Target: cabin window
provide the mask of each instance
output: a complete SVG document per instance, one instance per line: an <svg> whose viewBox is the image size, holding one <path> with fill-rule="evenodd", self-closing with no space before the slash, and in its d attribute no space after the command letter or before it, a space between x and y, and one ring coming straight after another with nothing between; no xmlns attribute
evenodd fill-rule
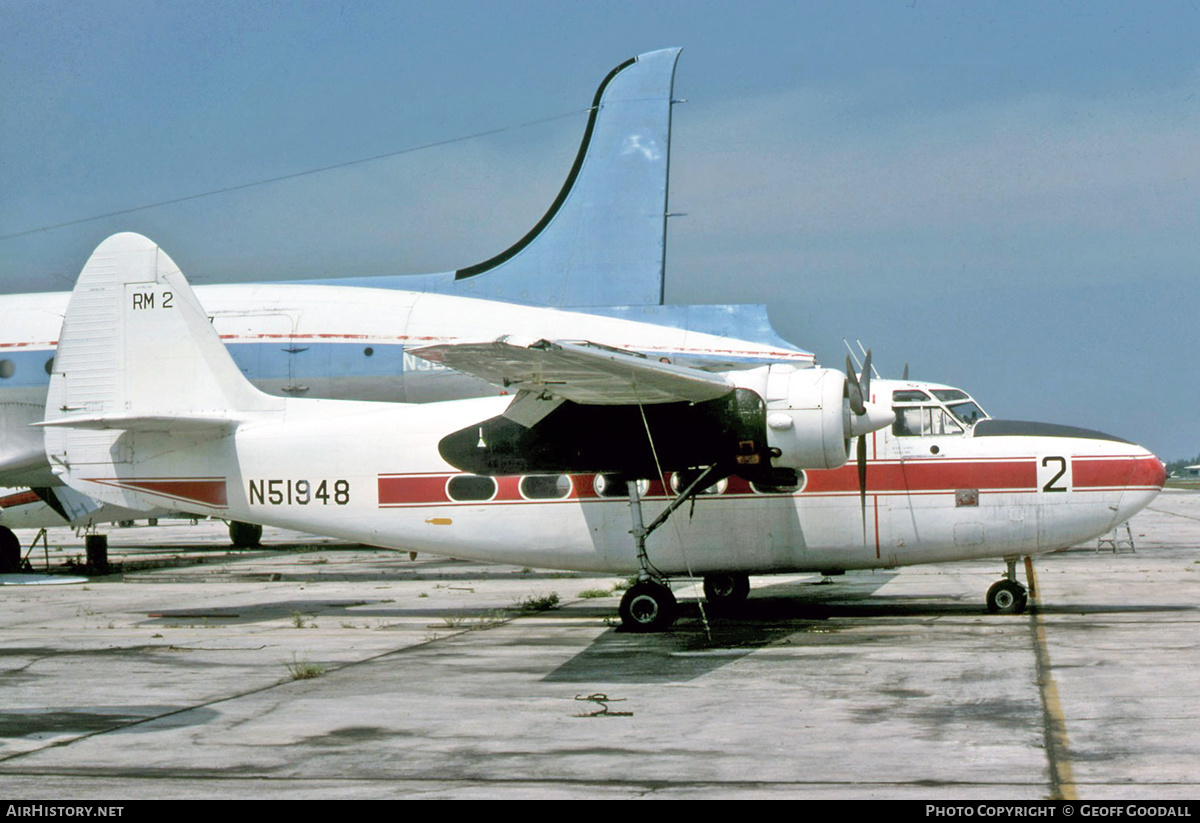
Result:
<svg viewBox="0 0 1200 823"><path fill-rule="evenodd" d="M893 392L893 403L903 403L922 402L929 401L930 397L924 392L919 390L897 390Z"/></svg>
<svg viewBox="0 0 1200 823"><path fill-rule="evenodd" d="M447 496L452 500L461 502L490 501L496 495L497 487L495 479L490 477L473 475L457 475L450 478L447 483L446 490Z"/></svg>
<svg viewBox="0 0 1200 823"><path fill-rule="evenodd" d="M0 361L0 377L5 379L10 378L15 374L15 365L12 360L4 359Z"/></svg>
<svg viewBox="0 0 1200 823"><path fill-rule="evenodd" d="M696 474L689 474L685 472L675 472L671 474L670 483L670 488L673 493L678 494L694 481ZM697 493L708 495L724 493L728 486L728 479L722 478Z"/></svg>
<svg viewBox="0 0 1200 823"><path fill-rule="evenodd" d="M524 498L532 500L548 500L563 499L570 495L572 487L570 476L559 474L561 475L531 475L522 477L519 484L520 493Z"/></svg>
<svg viewBox="0 0 1200 823"><path fill-rule="evenodd" d="M593 479L593 487L596 494L601 497L608 498L623 498L628 497L628 482L618 475L608 474L596 474Z"/></svg>
<svg viewBox="0 0 1200 823"><path fill-rule="evenodd" d="M806 481L806 475L804 471L798 471L796 484L780 485L769 485L750 482L750 488L755 494L774 495L787 495L794 494L800 491L804 488Z"/></svg>
<svg viewBox="0 0 1200 823"><path fill-rule="evenodd" d="M629 498L629 481L620 475L614 474L596 474L593 479L593 489L598 496L604 498ZM645 479L637 480L637 488L640 496L644 497L650 490L650 481Z"/></svg>

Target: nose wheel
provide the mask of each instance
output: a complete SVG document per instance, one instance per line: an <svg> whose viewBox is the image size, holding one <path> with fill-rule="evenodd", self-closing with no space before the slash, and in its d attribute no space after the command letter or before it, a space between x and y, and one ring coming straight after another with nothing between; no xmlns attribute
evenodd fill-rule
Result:
<svg viewBox="0 0 1200 823"><path fill-rule="evenodd" d="M1007 571L1005 579L998 581L991 586L987 592L986 601L988 611L993 614L1020 614L1025 611L1028 599L1028 591L1024 585L1017 581L1015 567L1017 558L1006 558Z"/></svg>

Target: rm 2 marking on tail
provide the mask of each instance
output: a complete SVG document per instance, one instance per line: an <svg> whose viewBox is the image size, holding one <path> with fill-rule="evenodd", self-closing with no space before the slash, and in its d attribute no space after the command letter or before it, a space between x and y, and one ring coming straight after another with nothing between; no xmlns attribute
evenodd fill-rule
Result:
<svg viewBox="0 0 1200 823"><path fill-rule="evenodd" d="M146 293L136 292L132 294L132 310L154 310L156 301L156 295L152 292ZM162 300L158 307L164 309L168 309L173 308L173 292L162 292Z"/></svg>

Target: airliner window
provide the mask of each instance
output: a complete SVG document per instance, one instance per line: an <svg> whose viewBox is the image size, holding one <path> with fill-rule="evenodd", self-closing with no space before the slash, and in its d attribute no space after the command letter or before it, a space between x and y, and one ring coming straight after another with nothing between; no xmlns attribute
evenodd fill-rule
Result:
<svg viewBox="0 0 1200 823"><path fill-rule="evenodd" d="M924 406L920 407L893 407L897 417L892 428L893 435L898 437L961 434L964 430L954 418L940 406Z"/></svg>
<svg viewBox="0 0 1200 823"><path fill-rule="evenodd" d="M597 495L604 498L629 498L629 487L628 480L617 474L596 474L593 479L593 487ZM643 497L649 493L650 487L650 481L646 479L640 479L636 481L639 495Z"/></svg>
<svg viewBox="0 0 1200 823"><path fill-rule="evenodd" d="M919 436L922 432L922 425L923 409L919 407L894 407L896 419L892 427L892 434L898 437Z"/></svg>
<svg viewBox="0 0 1200 823"><path fill-rule="evenodd" d="M925 392L918 390L897 390L893 392L893 403L907 403L928 401L930 398Z"/></svg>
<svg viewBox="0 0 1200 823"><path fill-rule="evenodd" d="M593 479L593 488L598 496L609 498L621 498L628 497L628 482L618 475L611 475L597 474Z"/></svg>
<svg viewBox="0 0 1200 823"><path fill-rule="evenodd" d="M529 475L522 478L519 485L520 491L524 498L534 500L565 499L571 492L571 481L568 475Z"/></svg>
<svg viewBox="0 0 1200 823"><path fill-rule="evenodd" d="M988 418L988 416L978 405L971 401L963 403L957 403L949 405L949 411L959 420L968 426L972 426L979 420Z"/></svg>
<svg viewBox="0 0 1200 823"><path fill-rule="evenodd" d="M931 391L937 399L945 402L963 400L969 400L968 395L960 390L954 389L946 389L938 390L936 389Z"/></svg>
<svg viewBox="0 0 1200 823"><path fill-rule="evenodd" d="M757 494L776 495L788 495L793 494L799 491L804 487L806 480L806 474L802 471L798 471L798 483L786 485L768 485L750 482L750 487L753 492Z"/></svg>
<svg viewBox="0 0 1200 823"><path fill-rule="evenodd" d="M472 475L457 475L450 478L446 486L447 495L453 500L462 502L479 501L484 501L492 499L496 493L497 488L496 481L491 477Z"/></svg>
<svg viewBox="0 0 1200 823"><path fill-rule="evenodd" d="M964 429L950 414L940 407L929 407L928 430L924 433L934 435L962 434Z"/></svg>
<svg viewBox="0 0 1200 823"><path fill-rule="evenodd" d="M695 474L688 475L688 473L676 472L670 476L670 487L673 493L678 494L697 478ZM727 490L728 484L727 479L723 478L701 490L698 494L722 494Z"/></svg>

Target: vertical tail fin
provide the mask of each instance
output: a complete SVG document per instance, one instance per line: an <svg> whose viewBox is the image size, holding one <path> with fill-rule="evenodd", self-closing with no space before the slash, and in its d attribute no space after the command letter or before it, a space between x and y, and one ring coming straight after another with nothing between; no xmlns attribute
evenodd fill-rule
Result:
<svg viewBox="0 0 1200 823"><path fill-rule="evenodd" d="M199 417L279 408L282 400L261 393L242 376L178 267L154 242L134 233L121 233L108 238L92 254L81 273L71 297L58 342L46 412L46 420L83 415L92 417L157 416Z"/></svg>
<svg viewBox="0 0 1200 823"><path fill-rule="evenodd" d="M646 53L613 68L595 94L579 150L564 184L548 211L524 237L502 252L478 264L444 274L338 280L339 285L367 285L466 296L564 308L662 304L663 292L672 96L675 67L681 49L675 48Z"/></svg>
<svg viewBox="0 0 1200 823"><path fill-rule="evenodd" d="M74 489L104 502L142 509L143 500L126 492L152 481L125 481L139 471L138 462L154 457L160 469L191 476L182 481L171 477L153 479L154 492L170 499L187 499L220 508L225 500L225 479L198 478L195 468L205 463L204 444L233 430L238 423L266 412L281 412L286 401L257 391L241 374L177 266L155 243L139 235L125 232L106 239L89 258L71 295L56 352L47 398L44 446L53 471ZM188 488L189 498L176 493L177 488Z"/></svg>

